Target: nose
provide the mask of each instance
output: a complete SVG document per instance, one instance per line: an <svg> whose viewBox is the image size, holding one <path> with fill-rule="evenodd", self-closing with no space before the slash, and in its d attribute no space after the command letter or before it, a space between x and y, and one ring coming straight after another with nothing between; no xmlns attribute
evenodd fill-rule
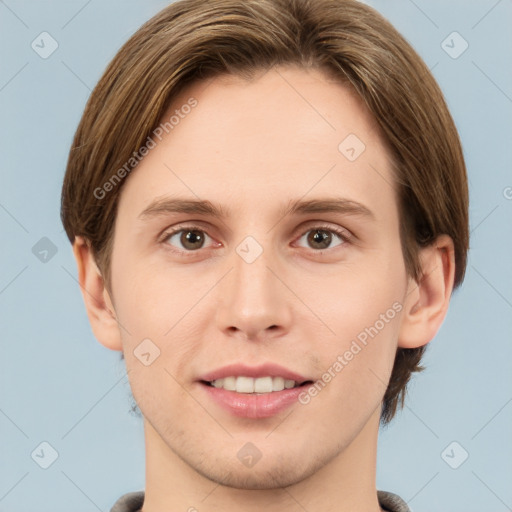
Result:
<svg viewBox="0 0 512 512"><path fill-rule="evenodd" d="M272 253L272 249L267 248L253 261L245 256L242 249L239 253L234 250L230 261L232 269L226 277L221 282L218 290L216 315L218 326L227 336L238 336L243 339L257 341L280 336L289 330L291 321L291 300L293 296L284 283L286 282L283 267Z"/></svg>

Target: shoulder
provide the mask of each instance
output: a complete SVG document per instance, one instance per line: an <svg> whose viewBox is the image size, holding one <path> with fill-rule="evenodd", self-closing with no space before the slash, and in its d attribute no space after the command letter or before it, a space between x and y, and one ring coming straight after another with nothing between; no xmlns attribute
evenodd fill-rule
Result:
<svg viewBox="0 0 512 512"><path fill-rule="evenodd" d="M379 504L384 510L391 512L412 512L407 504L401 497L396 494L390 492L378 490L377 492Z"/></svg>
<svg viewBox="0 0 512 512"><path fill-rule="evenodd" d="M138 512L142 506L144 499L145 491L137 491L124 494L116 501L110 511L111 512Z"/></svg>
<svg viewBox="0 0 512 512"><path fill-rule="evenodd" d="M116 501L110 511L111 512L138 512L142 506L144 499L144 491L137 491L124 494ZM401 497L393 493L379 490L377 492L379 505L390 512L411 512L405 501L403 501Z"/></svg>

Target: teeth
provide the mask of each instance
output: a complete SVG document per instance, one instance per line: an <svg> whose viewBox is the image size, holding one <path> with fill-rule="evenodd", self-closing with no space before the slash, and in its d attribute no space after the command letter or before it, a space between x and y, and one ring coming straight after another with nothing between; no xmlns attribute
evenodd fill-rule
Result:
<svg viewBox="0 0 512 512"><path fill-rule="evenodd" d="M230 376L225 378L215 380L211 382L212 386L216 388L222 388L226 390L235 391L239 393L267 393L279 391L286 389L290 389L298 385L295 381L282 378L284 377L275 377L265 376L267 377L254 378L243 376Z"/></svg>
<svg viewBox="0 0 512 512"><path fill-rule="evenodd" d="M241 393L253 393L254 391L254 387L255 379L249 377L245 377L241 376L236 379L236 392Z"/></svg>
<svg viewBox="0 0 512 512"><path fill-rule="evenodd" d="M284 383L284 385L286 389L293 388L295 386L295 382L292 380L285 380Z"/></svg>
<svg viewBox="0 0 512 512"><path fill-rule="evenodd" d="M272 380L272 390L275 391L280 391L284 389L284 378L280 377L274 377Z"/></svg>
<svg viewBox="0 0 512 512"><path fill-rule="evenodd" d="M220 380L223 380L223 384L222 387L227 390L235 391L236 389L236 378L234 377L227 377L223 379Z"/></svg>

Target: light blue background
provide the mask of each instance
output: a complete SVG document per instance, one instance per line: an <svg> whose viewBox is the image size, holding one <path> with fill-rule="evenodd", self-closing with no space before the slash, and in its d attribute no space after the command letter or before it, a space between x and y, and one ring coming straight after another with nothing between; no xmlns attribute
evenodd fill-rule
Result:
<svg viewBox="0 0 512 512"><path fill-rule="evenodd" d="M0 125L1 155L0 222L2 239L0 274L1 364L0 369L0 511L21 512L108 511L120 494L144 488L144 450L142 420L130 412L130 391L120 354L100 346L91 333L76 278L75 262L59 218L61 184L71 140L90 92L118 48L142 23L166 5L165 1L105 0L26 1L0 0ZM429 65L444 92L461 136L470 179L472 240L465 283L454 296L447 319L423 359L428 369L413 380L405 409L380 436L377 487L401 494L415 512L502 512L512 509L512 342L512 261L510 257L512 233L512 202L506 188L512 186L512 29L512 2L508 0L375 0L367 2L385 15L411 43ZM45 440L60 453L54 464L44 471L31 459L31 452ZM31 42L43 31L48 31L60 46L47 60L32 51ZM458 31L470 46L457 60L449 57L440 44L453 31ZM454 440L470 455L458 469L450 468L440 454ZM49 237L58 251L46 264L38 260L31 249L42 237Z"/></svg>

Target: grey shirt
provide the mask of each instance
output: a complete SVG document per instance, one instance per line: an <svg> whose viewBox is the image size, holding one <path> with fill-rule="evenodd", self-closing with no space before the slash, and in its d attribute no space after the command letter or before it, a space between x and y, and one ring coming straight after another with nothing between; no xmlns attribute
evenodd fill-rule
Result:
<svg viewBox="0 0 512 512"><path fill-rule="evenodd" d="M122 495L115 503L109 512L139 512L144 500L144 491L139 491L135 492L132 492ZM388 512L412 512L408 506L398 495L389 492L377 490L379 504L382 509Z"/></svg>

